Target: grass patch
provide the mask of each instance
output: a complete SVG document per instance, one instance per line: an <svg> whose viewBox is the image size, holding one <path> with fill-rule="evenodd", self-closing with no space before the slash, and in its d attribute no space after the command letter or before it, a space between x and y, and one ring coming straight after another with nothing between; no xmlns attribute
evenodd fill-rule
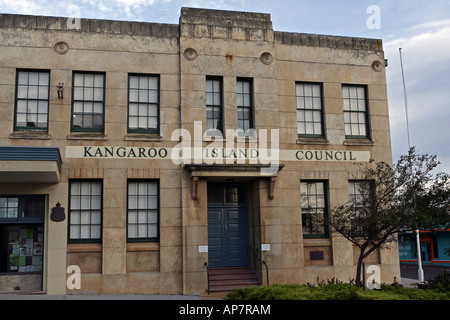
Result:
<svg viewBox="0 0 450 320"><path fill-rule="evenodd" d="M275 284L269 287L253 287L234 290L227 295L227 300L450 300L450 291L427 289L404 288L398 285L383 285L380 290L365 290L352 284L344 283L339 283L335 284L329 284L317 286L292 284Z"/></svg>

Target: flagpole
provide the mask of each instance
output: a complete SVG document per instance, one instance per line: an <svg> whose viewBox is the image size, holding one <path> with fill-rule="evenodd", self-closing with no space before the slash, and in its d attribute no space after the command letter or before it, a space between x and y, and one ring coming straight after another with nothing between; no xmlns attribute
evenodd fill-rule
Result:
<svg viewBox="0 0 450 320"><path fill-rule="evenodd" d="M402 52L402 48L399 48L400 58L401 68L403 83L404 96L405 106L406 115L407 129L408 139L409 149L411 149L411 140L409 123L408 108L407 94L403 67ZM419 229L417 229L416 232L417 253L418 263L418 279L420 284L424 283L424 274L422 266L421 249L421 247Z"/></svg>

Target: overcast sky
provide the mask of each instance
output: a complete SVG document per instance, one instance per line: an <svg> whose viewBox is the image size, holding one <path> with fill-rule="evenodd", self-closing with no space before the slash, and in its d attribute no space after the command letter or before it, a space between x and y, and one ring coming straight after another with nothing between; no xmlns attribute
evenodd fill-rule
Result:
<svg viewBox="0 0 450 320"><path fill-rule="evenodd" d="M257 0L88 0L0 0L0 13L9 13L60 16L72 16L78 13L83 18L126 20L177 24L181 7L200 7L205 8L270 13L274 30L293 32L362 37L382 39L384 43L385 56L389 61L387 76L390 114L391 136L394 162L408 150L408 142L402 80L398 48L402 48L408 100L409 119L412 144L423 154L437 155L442 164L438 167L438 171L450 172L450 79L450 1L446 0L368 0Z"/></svg>

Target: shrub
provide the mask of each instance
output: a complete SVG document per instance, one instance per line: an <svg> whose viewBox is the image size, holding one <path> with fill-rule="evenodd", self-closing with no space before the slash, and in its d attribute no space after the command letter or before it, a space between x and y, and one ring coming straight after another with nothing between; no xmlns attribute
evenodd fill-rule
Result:
<svg viewBox="0 0 450 320"><path fill-rule="evenodd" d="M269 287L255 287L235 290L228 294L227 299L232 300L450 300L450 291L442 291L441 287L437 290L431 289L423 290L412 288L405 288L399 285L383 285L381 290L366 290L348 283L344 283L336 282L332 284L326 284L322 282L317 286L312 285L284 284L275 284Z"/></svg>
<svg viewBox="0 0 450 320"><path fill-rule="evenodd" d="M444 270L441 274L437 275L434 279L428 281L424 284L420 286L423 289L430 289L434 290L438 292L450 292L450 273Z"/></svg>

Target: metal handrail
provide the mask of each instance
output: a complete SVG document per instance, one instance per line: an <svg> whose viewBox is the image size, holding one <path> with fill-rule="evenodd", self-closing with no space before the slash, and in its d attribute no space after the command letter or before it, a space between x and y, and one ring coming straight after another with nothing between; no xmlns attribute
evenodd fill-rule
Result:
<svg viewBox="0 0 450 320"><path fill-rule="evenodd" d="M266 264L265 260L260 260L262 264L263 263L265 265L266 269L267 286L268 287L270 286L269 281L269 269L267 263Z"/></svg>
<svg viewBox="0 0 450 320"><path fill-rule="evenodd" d="M266 273L267 287L269 287L269 269L267 263L266 264L265 260L260 259L259 255L258 254L254 248L250 245L250 248L252 252L260 264L264 264L264 265L266 269Z"/></svg>
<svg viewBox="0 0 450 320"><path fill-rule="evenodd" d="M210 287L209 266L208 262L204 262L205 267L206 265L207 275L207 290L209 296L210 293Z"/></svg>

